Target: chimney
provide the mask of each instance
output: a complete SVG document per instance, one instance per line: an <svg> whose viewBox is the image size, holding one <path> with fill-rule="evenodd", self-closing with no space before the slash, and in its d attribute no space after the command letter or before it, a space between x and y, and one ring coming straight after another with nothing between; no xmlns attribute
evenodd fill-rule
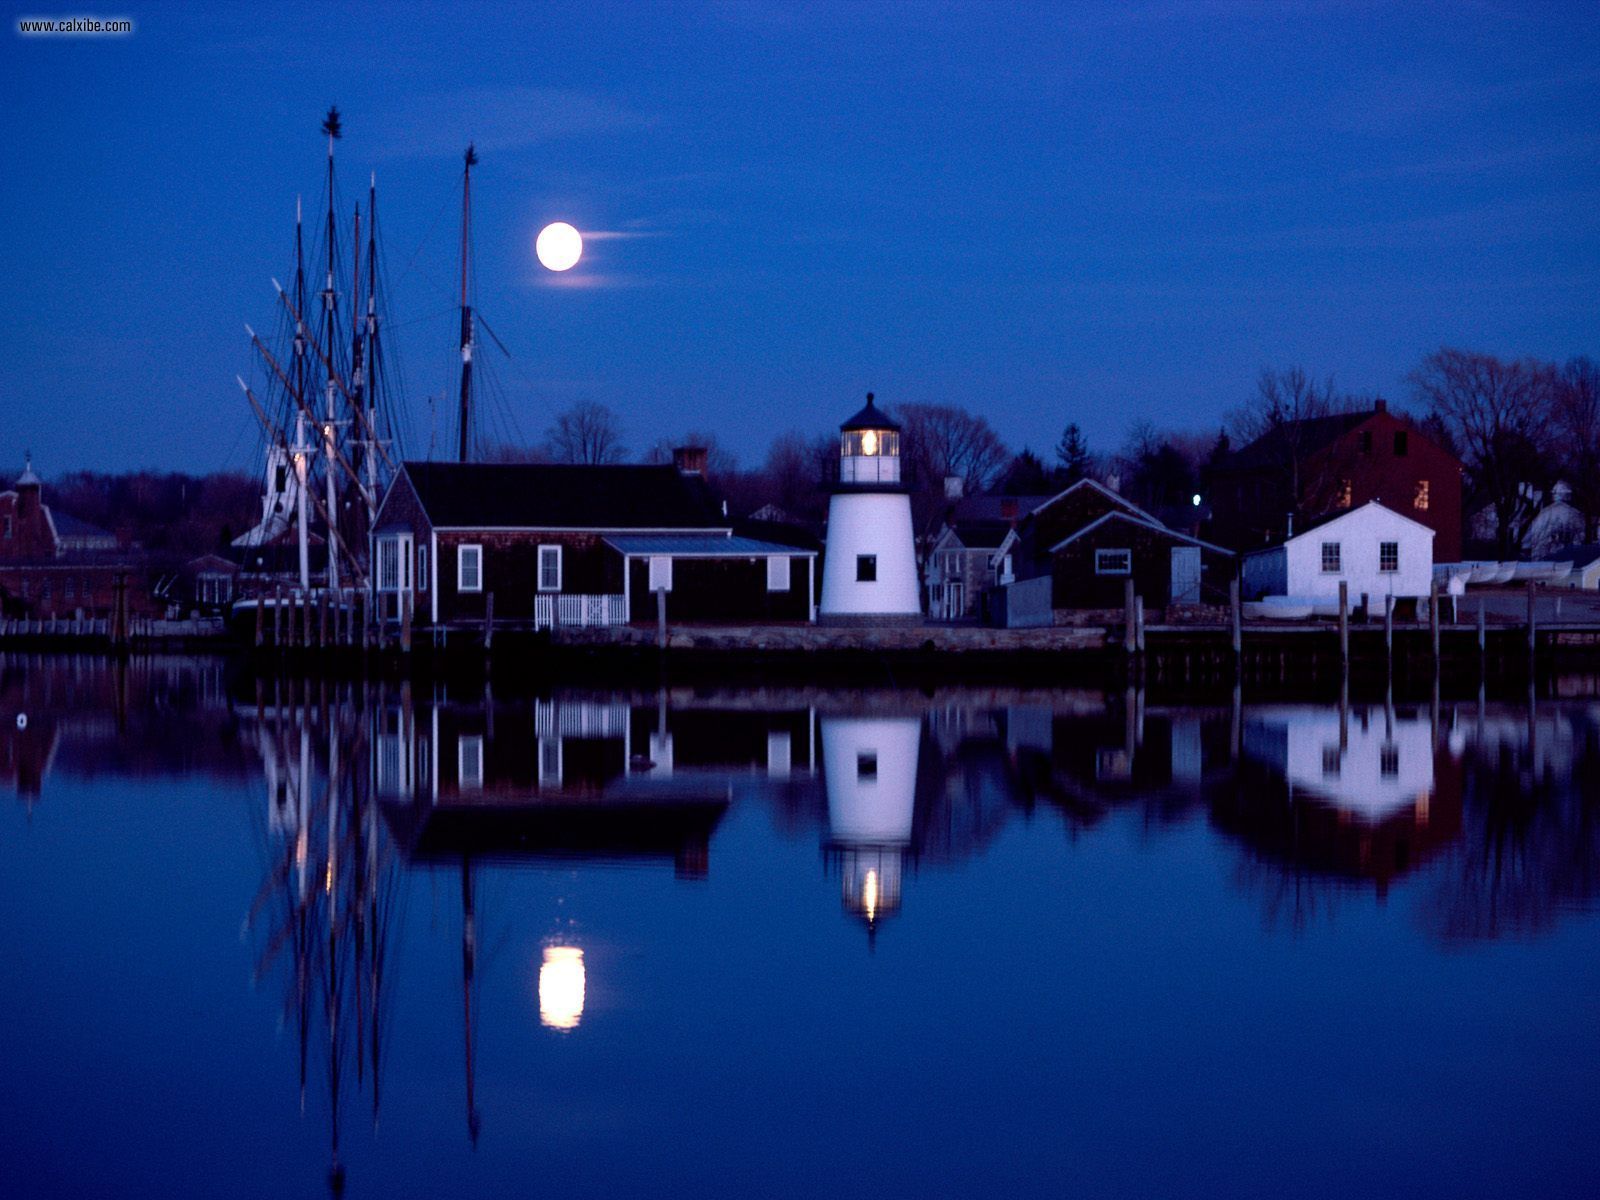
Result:
<svg viewBox="0 0 1600 1200"><path fill-rule="evenodd" d="M673 464L679 472L688 475L707 475L708 448L701 446L685 446L673 448Z"/></svg>
<svg viewBox="0 0 1600 1200"><path fill-rule="evenodd" d="M1387 412L1387 403L1385 399L1380 397L1375 399L1374 404L1374 412L1380 414Z"/></svg>
<svg viewBox="0 0 1600 1200"><path fill-rule="evenodd" d="M946 500L957 501L963 498L965 481L963 476L957 475L947 475L944 479L944 493Z"/></svg>

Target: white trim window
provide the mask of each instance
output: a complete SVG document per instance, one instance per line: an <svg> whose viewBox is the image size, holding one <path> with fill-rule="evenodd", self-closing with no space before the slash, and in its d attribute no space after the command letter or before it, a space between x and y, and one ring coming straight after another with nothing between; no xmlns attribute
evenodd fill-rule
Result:
<svg viewBox="0 0 1600 1200"><path fill-rule="evenodd" d="M405 590L405 569L408 565L407 558L409 551L410 538L403 535L387 535L379 538L377 544L378 557L377 568L377 591L391 593Z"/></svg>
<svg viewBox="0 0 1600 1200"><path fill-rule="evenodd" d="M1339 574L1342 570L1342 544L1338 542L1322 542L1320 550L1321 564L1321 571L1325 574Z"/></svg>
<svg viewBox="0 0 1600 1200"><path fill-rule="evenodd" d="M767 592L788 592L792 586L791 559L786 555L773 555L766 559Z"/></svg>
<svg viewBox="0 0 1600 1200"><path fill-rule="evenodd" d="M1131 550L1124 548L1097 548L1095 552L1095 571L1096 575L1125 576L1131 574Z"/></svg>
<svg viewBox="0 0 1600 1200"><path fill-rule="evenodd" d="M539 545L537 553L537 591L542 592L560 592L562 588L563 566L562 546L558 544Z"/></svg>
<svg viewBox="0 0 1600 1200"><path fill-rule="evenodd" d="M420 592L428 591L429 584L429 548L425 543L416 548L416 590Z"/></svg>
<svg viewBox="0 0 1600 1200"><path fill-rule="evenodd" d="M464 593L476 593L483 591L483 575L482 546L478 544L463 544L458 547L457 590Z"/></svg>
<svg viewBox="0 0 1600 1200"><path fill-rule="evenodd" d="M673 559L666 555L651 555L648 561L648 584L650 592L663 591L670 592L673 588Z"/></svg>
<svg viewBox="0 0 1600 1200"><path fill-rule="evenodd" d="M1399 569L1399 542L1386 541L1379 544L1379 573L1396 573Z"/></svg>
<svg viewBox="0 0 1600 1200"><path fill-rule="evenodd" d="M484 737L480 735L460 735L457 742L458 756L458 783L462 790L482 790L484 775Z"/></svg>

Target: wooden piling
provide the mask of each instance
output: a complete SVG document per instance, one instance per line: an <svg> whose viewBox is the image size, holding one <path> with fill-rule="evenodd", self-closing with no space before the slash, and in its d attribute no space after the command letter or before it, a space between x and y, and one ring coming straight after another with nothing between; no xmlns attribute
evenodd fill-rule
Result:
<svg viewBox="0 0 1600 1200"><path fill-rule="evenodd" d="M1430 584L1429 605L1429 611L1431 650L1433 660L1437 665L1440 655L1440 608L1441 600L1437 580Z"/></svg>
<svg viewBox="0 0 1600 1200"><path fill-rule="evenodd" d="M400 623L400 646L402 653L410 653L412 646L412 633L413 607L411 594L407 591L400 593L401 618ZM492 624L492 592L488 598L489 619ZM488 636L486 632L486 648L488 644Z"/></svg>
<svg viewBox="0 0 1600 1200"><path fill-rule="evenodd" d="M326 649L328 644L329 622L329 594L326 588L319 591L317 601L318 646L322 649Z"/></svg>
<svg viewBox="0 0 1600 1200"><path fill-rule="evenodd" d="M283 602L283 589L280 584L274 587L273 602L273 643L275 650L281 650L283 643L282 624Z"/></svg>
<svg viewBox="0 0 1600 1200"><path fill-rule="evenodd" d="M1137 641L1135 621L1135 585L1131 576L1125 580L1125 618L1124 641L1125 651L1130 657L1137 652Z"/></svg>
<svg viewBox="0 0 1600 1200"><path fill-rule="evenodd" d="M492 645L494 618L494 593L490 592L486 594L486 603L484 645L485 650L490 649Z"/></svg>
<svg viewBox="0 0 1600 1200"><path fill-rule="evenodd" d="M1530 662L1536 657L1537 636L1536 615L1535 610L1536 592L1534 583L1530 581L1527 585L1527 643Z"/></svg>
<svg viewBox="0 0 1600 1200"><path fill-rule="evenodd" d="M1231 648L1236 660L1242 649L1242 609L1239 579L1235 578L1230 581L1230 591L1229 600L1231 624Z"/></svg>
<svg viewBox="0 0 1600 1200"><path fill-rule="evenodd" d="M657 644L659 649L665 649L667 645L666 589L655 589L657 620Z"/></svg>
<svg viewBox="0 0 1600 1200"><path fill-rule="evenodd" d="M1348 671L1349 663L1349 601L1348 582L1342 579L1339 583L1338 600L1338 616L1340 659L1342 670Z"/></svg>
<svg viewBox="0 0 1600 1200"><path fill-rule="evenodd" d="M309 591L302 591L300 604L301 610L301 646L309 649L312 639L312 605Z"/></svg>
<svg viewBox="0 0 1600 1200"><path fill-rule="evenodd" d="M1481 597L1477 610L1476 623L1477 638L1480 660L1480 677L1486 668L1486 615L1484 602Z"/></svg>
<svg viewBox="0 0 1600 1200"><path fill-rule="evenodd" d="M1135 596L1134 603L1134 629L1137 654L1143 655L1145 651L1145 629L1144 604L1142 596Z"/></svg>
<svg viewBox="0 0 1600 1200"><path fill-rule="evenodd" d="M254 644L258 649L262 646L264 638L265 597L258 594L255 613Z"/></svg>

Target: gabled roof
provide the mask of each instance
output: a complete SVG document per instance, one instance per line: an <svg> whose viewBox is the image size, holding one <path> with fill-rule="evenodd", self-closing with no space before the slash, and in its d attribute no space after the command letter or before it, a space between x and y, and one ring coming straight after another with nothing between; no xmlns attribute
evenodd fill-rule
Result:
<svg viewBox="0 0 1600 1200"><path fill-rule="evenodd" d="M104 529L66 513L57 511L52 507L49 512L59 538L70 538L85 539L90 538L114 540L115 535Z"/></svg>
<svg viewBox="0 0 1600 1200"><path fill-rule="evenodd" d="M947 537L954 537L964 547L970 549L994 549L1000 545L1014 526L1014 522L1006 520L960 520L952 524L946 525L940 539L941 543Z"/></svg>
<svg viewBox="0 0 1600 1200"><path fill-rule="evenodd" d="M438 528L585 529L597 530L730 529L730 523L700 476L686 476L671 465L464 464L408 461L403 468L429 521Z"/></svg>
<svg viewBox="0 0 1600 1200"><path fill-rule="evenodd" d="M1417 527L1431 537L1436 536L1436 531L1430 527L1390 508L1375 499L1351 509L1335 511L1311 521L1297 533L1247 552L1252 555L1271 551L1312 534L1325 532L1327 527L1375 508L1382 513Z"/></svg>
<svg viewBox="0 0 1600 1200"><path fill-rule="evenodd" d="M1048 553L1054 554L1074 541L1112 520L1122 521L1163 535L1173 540L1179 541L1230 557L1235 556L1232 551L1165 526L1151 520L1146 520L1120 510L1107 513L1079 529L1050 548Z"/></svg>
<svg viewBox="0 0 1600 1200"><path fill-rule="evenodd" d="M1117 492L1096 480L1085 477L1038 504L1029 515L1034 515L1051 506L1077 491L1086 488L1099 492L1120 506L1142 517L1148 522L1159 526L1159 522L1152 515Z"/></svg>

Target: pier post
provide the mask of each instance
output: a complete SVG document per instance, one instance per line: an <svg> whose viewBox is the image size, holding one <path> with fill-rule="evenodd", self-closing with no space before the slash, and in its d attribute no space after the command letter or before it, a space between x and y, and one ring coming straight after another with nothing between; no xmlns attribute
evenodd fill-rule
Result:
<svg viewBox="0 0 1600 1200"><path fill-rule="evenodd" d="M328 642L328 621L329 599L328 592L326 587L319 592L317 604L318 620L318 642L319 648L326 649Z"/></svg>
<svg viewBox="0 0 1600 1200"><path fill-rule="evenodd" d="M1338 618L1340 657L1342 670L1348 673L1349 663L1349 601L1348 582L1342 579L1339 583L1338 604Z"/></svg>
<svg viewBox="0 0 1600 1200"><path fill-rule="evenodd" d="M1135 596L1134 603L1134 629L1137 654L1143 655L1146 649L1145 638L1144 604L1142 596Z"/></svg>
<svg viewBox="0 0 1600 1200"><path fill-rule="evenodd" d="M1531 580L1527 585L1527 641L1530 664L1531 665L1536 655L1537 633L1535 606L1536 598L1535 585Z"/></svg>
<svg viewBox="0 0 1600 1200"><path fill-rule="evenodd" d="M1230 593L1229 598L1231 626L1231 647L1233 655L1238 659L1242 650L1242 608L1239 579L1236 577L1230 581Z"/></svg>
<svg viewBox="0 0 1600 1200"><path fill-rule="evenodd" d="M656 599L657 627L657 644L659 649L665 649L667 645L666 593L665 589L657 589L654 594Z"/></svg>
<svg viewBox="0 0 1600 1200"><path fill-rule="evenodd" d="M1124 640L1125 652L1131 658L1137 651L1137 636L1135 622L1135 585L1131 576L1125 580L1124 596L1125 618Z"/></svg>
<svg viewBox="0 0 1600 1200"><path fill-rule="evenodd" d="M1441 599L1437 581L1430 583L1429 606L1429 613L1431 648L1432 657L1436 666L1439 660L1440 652L1440 611Z"/></svg>
<svg viewBox="0 0 1600 1200"><path fill-rule="evenodd" d="M1477 610L1476 622L1477 640L1480 658L1480 678L1486 667L1486 624L1485 603L1481 597Z"/></svg>
<svg viewBox="0 0 1600 1200"><path fill-rule="evenodd" d="M264 642L265 595L258 595L255 613L254 646L259 649Z"/></svg>
<svg viewBox="0 0 1600 1200"><path fill-rule="evenodd" d="M283 643L282 628L283 590L281 584L275 586L273 596L273 644L275 650L281 650Z"/></svg>
<svg viewBox="0 0 1600 1200"><path fill-rule="evenodd" d="M486 596L486 607L484 641L485 650L490 649L492 645L494 618L494 592L489 592Z"/></svg>
<svg viewBox="0 0 1600 1200"><path fill-rule="evenodd" d="M302 591L300 599L301 613L301 646L308 649L312 641L312 605L309 591Z"/></svg>
<svg viewBox="0 0 1600 1200"><path fill-rule="evenodd" d="M412 646L412 599L410 591L401 591L400 596L401 611L400 630L400 646L402 653L409 653ZM488 599L492 619L492 592Z"/></svg>

